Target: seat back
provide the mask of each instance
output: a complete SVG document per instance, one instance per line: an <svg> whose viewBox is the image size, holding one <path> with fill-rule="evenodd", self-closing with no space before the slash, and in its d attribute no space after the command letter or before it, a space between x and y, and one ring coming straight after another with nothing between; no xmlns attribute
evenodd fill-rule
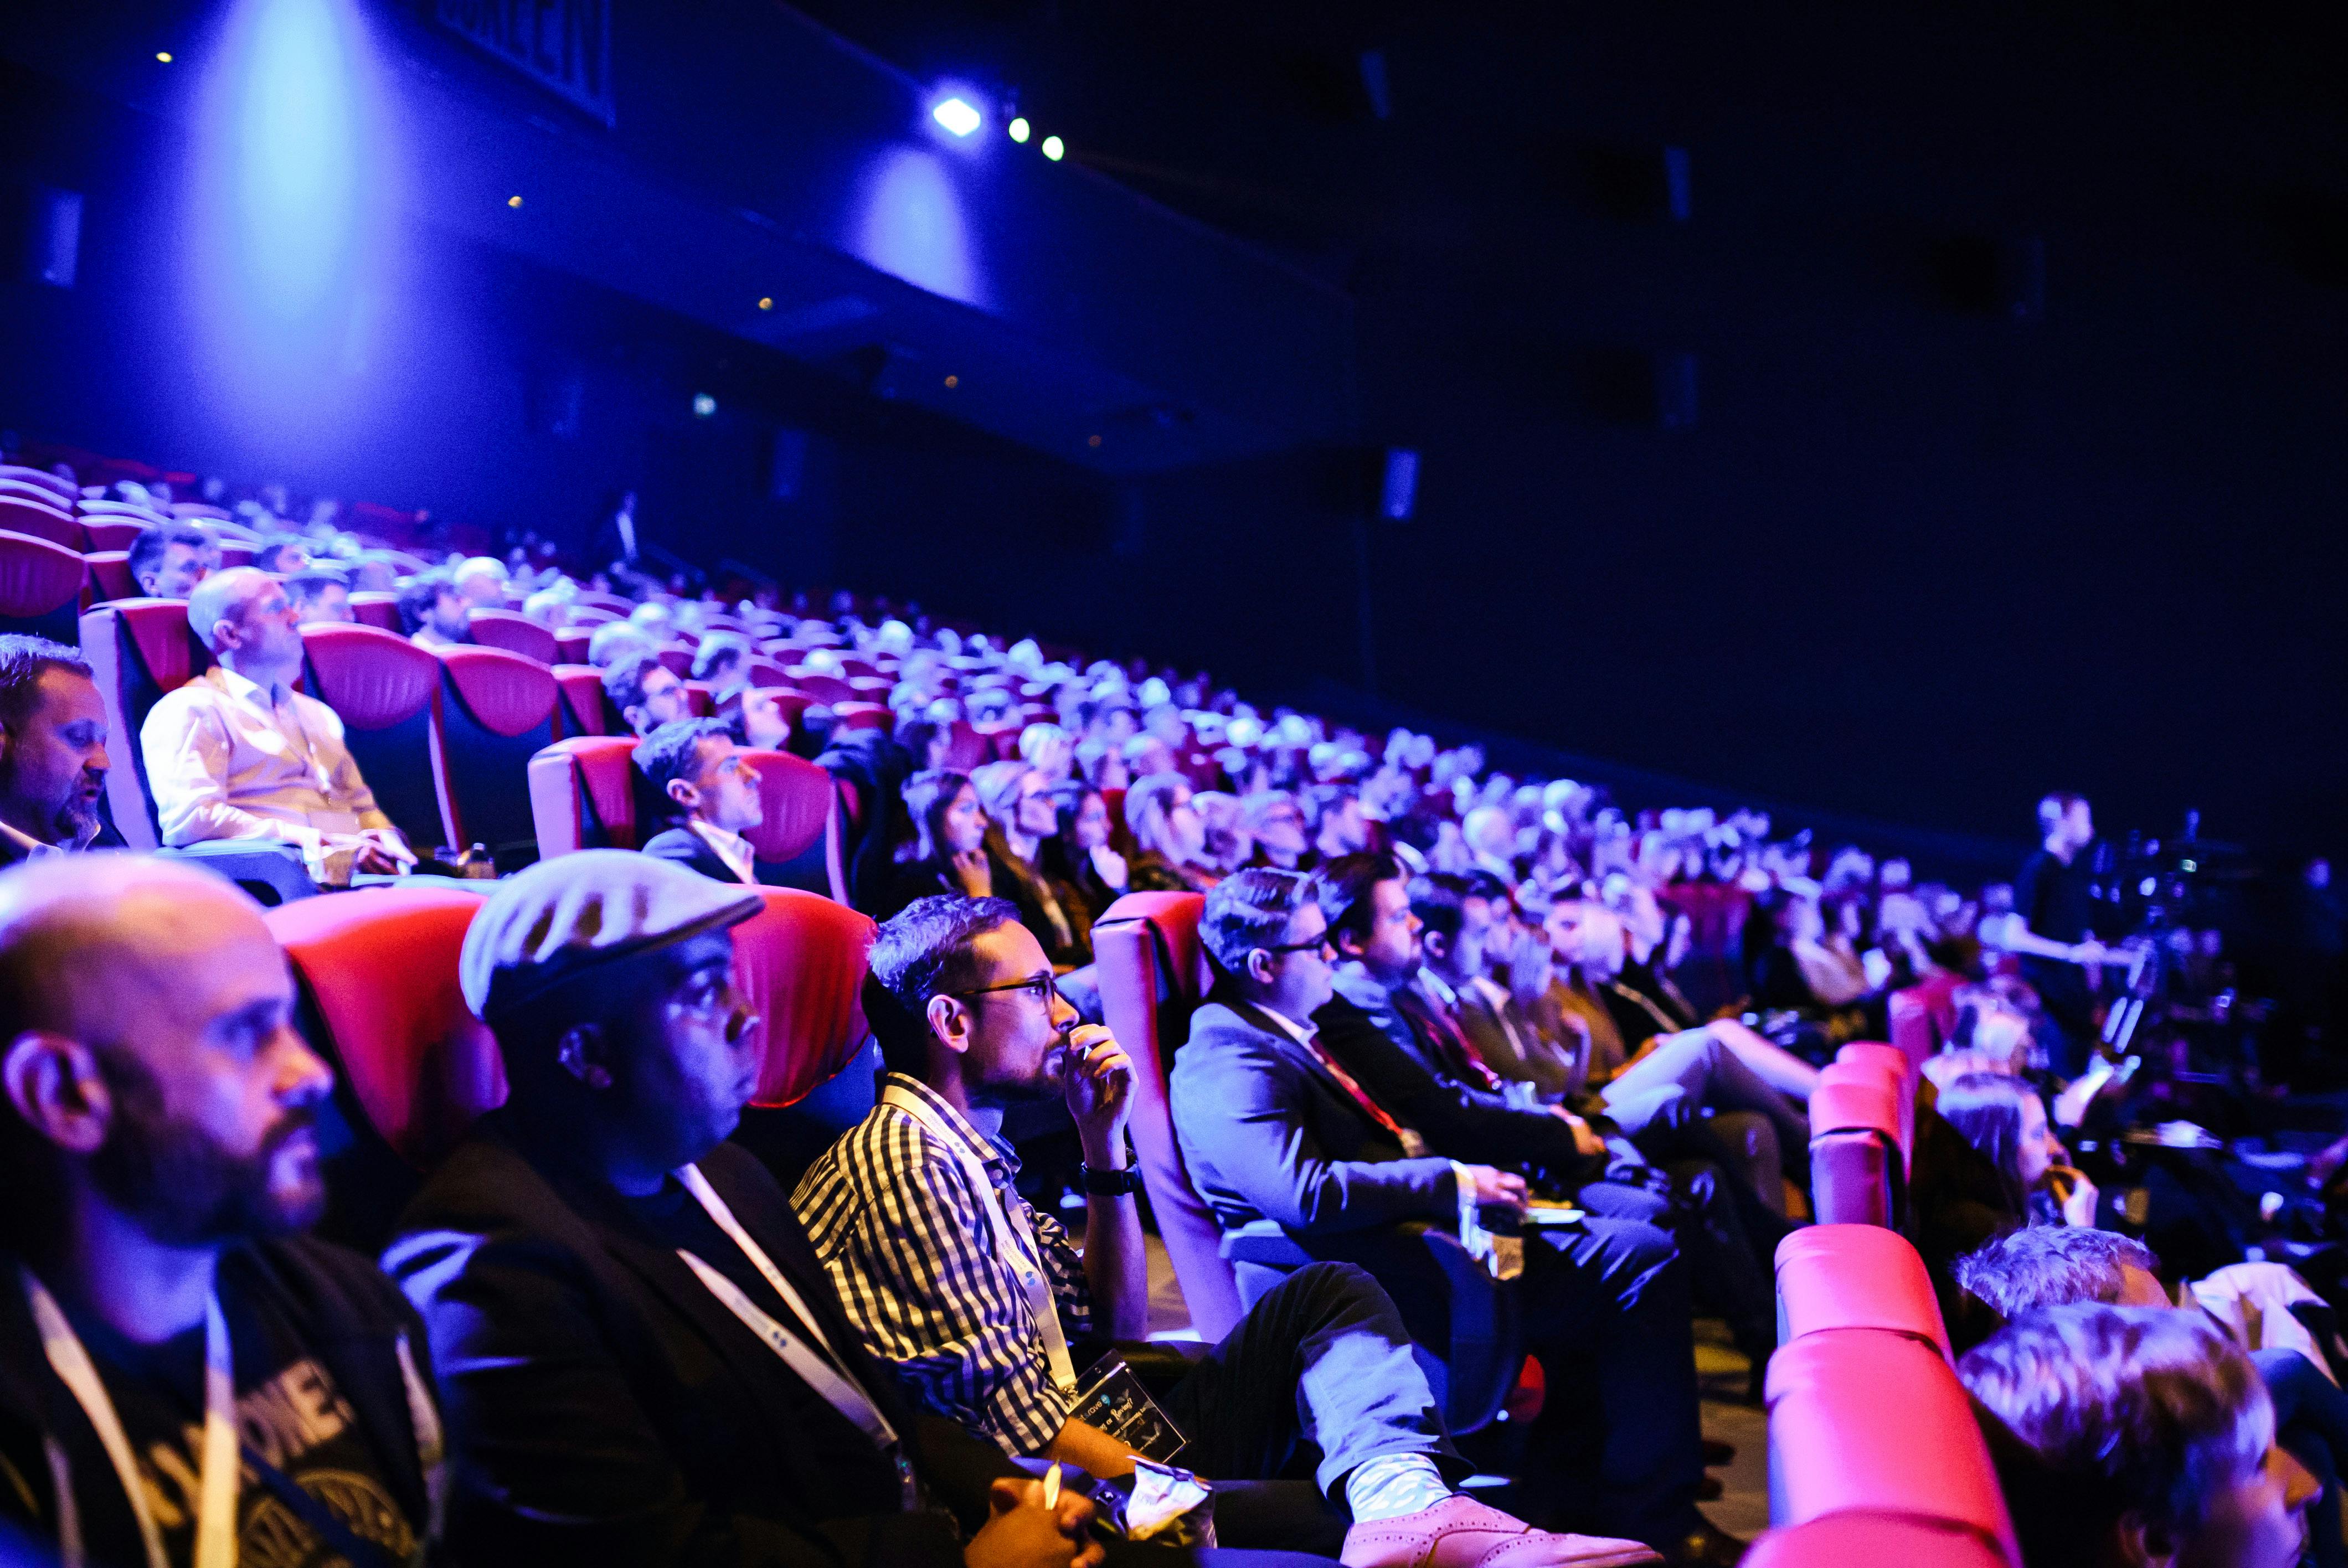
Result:
<svg viewBox="0 0 2348 1568"><path fill-rule="evenodd" d="M144 525L131 520L109 520L98 518L87 518L81 523L88 548L94 551L128 550L144 528Z"/></svg>
<svg viewBox="0 0 2348 1568"><path fill-rule="evenodd" d="M430 750L430 731L440 682L440 666L431 652L393 633L359 624L317 623L303 628L305 691L335 710L344 722L345 744L382 810L418 852L448 842Z"/></svg>
<svg viewBox="0 0 2348 1568"><path fill-rule="evenodd" d="M1828 1068L1808 1102L1813 1191L1818 1222L1826 1224L1851 1223L1897 1226L1904 1204L1904 1171L1900 1152L1898 1097L1895 1089L1870 1072Z"/></svg>
<svg viewBox="0 0 2348 1568"><path fill-rule="evenodd" d="M1780 1242L1776 1255L1780 1344L1787 1344L1809 1334L1849 1328L1868 1328L1905 1335L1932 1346L1948 1361L1952 1350L1929 1274L1917 1250L1896 1232L1872 1225L1821 1224L1792 1232Z"/></svg>
<svg viewBox="0 0 2348 1568"><path fill-rule="evenodd" d="M489 846L500 874L536 859L537 839L528 780L529 762L558 737L559 689L548 666L500 649L460 646L434 651L442 667L442 686L431 733L431 757L438 775L447 842L459 847L479 843Z"/></svg>
<svg viewBox="0 0 2348 1568"><path fill-rule="evenodd" d="M0 496L0 529L43 539L78 553L87 543L82 522L70 514L39 501L17 496Z"/></svg>
<svg viewBox="0 0 2348 1568"><path fill-rule="evenodd" d="M831 869L838 862L840 830L837 796L829 774L810 761L784 752L755 751L746 754L759 775L764 815L761 824L746 834L758 861L782 868L785 885L824 895L836 896Z"/></svg>
<svg viewBox="0 0 2348 1568"><path fill-rule="evenodd" d="M151 850L160 846L159 820L153 808L139 738L146 717L161 697L212 666L211 653L189 630L186 602L175 600L131 599L97 606L80 616L80 649L91 666L108 716L114 764L107 777L107 800L111 818L130 849Z"/></svg>
<svg viewBox="0 0 2348 1568"><path fill-rule="evenodd" d="M474 644L507 650L550 667L558 661L557 635L527 617L508 610L477 608L469 612L469 632Z"/></svg>
<svg viewBox="0 0 2348 1568"><path fill-rule="evenodd" d="M1778 1348L1766 1374L1771 1518L1779 1526L1792 1526L1849 1512L1932 1522L1976 1538L2010 1568L2020 1568L2021 1559L2010 1516L1964 1390L1938 1348L1906 1335L1865 1327L1815 1331Z"/></svg>
<svg viewBox="0 0 2348 1568"><path fill-rule="evenodd" d="M337 1127L322 1139L328 1161L328 1235L372 1253L381 1246L424 1173L449 1150L479 1114L502 1102L507 1089L501 1059L489 1032L466 1009L458 983L458 958L466 932L483 898L462 885L427 878L421 883L289 902L263 915L288 957L299 987L303 1027L313 1046L335 1068Z"/></svg>
<svg viewBox="0 0 2348 1568"><path fill-rule="evenodd" d="M142 597L142 591L129 569L127 550L89 551L83 559L88 578L85 606Z"/></svg>
<svg viewBox="0 0 2348 1568"><path fill-rule="evenodd" d="M634 774L631 759L636 742L625 737L574 736L551 743L530 759L527 775L536 840L541 859L587 848L634 849L640 846Z"/></svg>
<svg viewBox="0 0 2348 1568"><path fill-rule="evenodd" d="M398 595L391 590L362 589L350 592L349 600L355 621L397 634L403 630L397 605Z"/></svg>
<svg viewBox="0 0 2348 1568"><path fill-rule="evenodd" d="M796 889L761 888L766 910L735 928L737 980L763 1019L764 1051L759 1084L733 1139L763 1161L788 1191L811 1163L844 1132L869 1114L876 1102L879 1059L863 1010L866 959L876 927L870 918L835 901Z"/></svg>
<svg viewBox="0 0 2348 1568"><path fill-rule="evenodd" d="M1175 1134L1168 1095L1168 1073L1209 984L1208 963L1198 935L1203 896L1190 893L1138 893L1118 898L1094 926L1094 940L1104 1020L1135 1064L1135 1081L1130 1127L1148 1194L1196 1329L1210 1344L1219 1340L1240 1322L1244 1311L1235 1271L1222 1255L1220 1227L1191 1184Z"/></svg>
<svg viewBox="0 0 2348 1568"><path fill-rule="evenodd" d="M1842 1046L1835 1064L1869 1072L1894 1087L1899 1105L1899 1127L1904 1169L1912 1165L1914 1141L1914 1105L1920 1071L1899 1048L1883 1042L1856 1041Z"/></svg>
<svg viewBox="0 0 2348 1568"><path fill-rule="evenodd" d="M553 663L584 665L587 661L592 638L592 630L583 624L566 628L554 633L557 652Z"/></svg>
<svg viewBox="0 0 2348 1568"><path fill-rule="evenodd" d="M1967 1529L1943 1522L1849 1510L1786 1529L1770 1531L1756 1540L1742 1560L1743 1568L2012 1568L1993 1545Z"/></svg>
<svg viewBox="0 0 2348 1568"><path fill-rule="evenodd" d="M88 573L83 558L68 548L46 538L0 528L0 632L36 635L71 647L79 635L79 605Z"/></svg>
<svg viewBox="0 0 2348 1568"><path fill-rule="evenodd" d="M563 729L568 735L604 735L613 733L602 685L602 671L584 663L559 662L551 668L564 702Z"/></svg>

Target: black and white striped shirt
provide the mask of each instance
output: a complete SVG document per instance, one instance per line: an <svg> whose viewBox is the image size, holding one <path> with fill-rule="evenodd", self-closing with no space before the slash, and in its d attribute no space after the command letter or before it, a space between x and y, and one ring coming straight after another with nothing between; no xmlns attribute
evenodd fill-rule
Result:
<svg viewBox="0 0 2348 1568"><path fill-rule="evenodd" d="M1066 1423L1071 1404L1052 1380L1043 1334L1010 1263L1012 1242L999 1235L957 1153L902 1111L880 1104L820 1157L798 1184L791 1200L850 1317L873 1354L895 1363L931 1409L991 1438L1014 1456L1044 1450ZM1004 1204L1025 1207L1069 1341L1085 1338L1093 1327L1090 1294L1077 1250L1057 1221L1027 1204L1012 1184L1020 1164L1008 1144L983 1134L932 1090L906 1075L890 1074L885 1081L917 1092L983 1163Z"/></svg>

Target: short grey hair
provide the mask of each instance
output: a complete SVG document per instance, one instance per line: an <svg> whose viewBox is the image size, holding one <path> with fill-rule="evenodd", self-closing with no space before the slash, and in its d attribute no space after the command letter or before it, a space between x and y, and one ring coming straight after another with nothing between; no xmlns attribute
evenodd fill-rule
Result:
<svg viewBox="0 0 2348 1568"><path fill-rule="evenodd" d="M2058 1225L2026 1226L1995 1238L1953 1263L1956 1284L2007 1319L2029 1309L2082 1304L2117 1304L2122 1293L2126 1266L2156 1274L2158 1260L2147 1246L2131 1238L2108 1231Z"/></svg>
<svg viewBox="0 0 2348 1568"><path fill-rule="evenodd" d="M188 601L188 621L191 631L216 656L220 652L216 632L222 622L240 620L248 604L274 583L273 578L255 568L237 567L211 574L196 586Z"/></svg>

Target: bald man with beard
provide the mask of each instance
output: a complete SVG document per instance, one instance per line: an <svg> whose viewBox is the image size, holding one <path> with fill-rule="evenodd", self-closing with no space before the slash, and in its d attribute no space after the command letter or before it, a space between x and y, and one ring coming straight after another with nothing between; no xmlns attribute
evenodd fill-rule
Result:
<svg viewBox="0 0 2348 1568"><path fill-rule="evenodd" d="M420 1322L366 1258L297 1235L320 1214L325 1194L314 1120L333 1079L294 1027L294 989L283 957L252 898L208 872L118 853L37 862L0 874L0 1523L56 1545L62 1560L165 1568L338 1560L364 1568L438 1560L435 1508L442 1442Z"/></svg>

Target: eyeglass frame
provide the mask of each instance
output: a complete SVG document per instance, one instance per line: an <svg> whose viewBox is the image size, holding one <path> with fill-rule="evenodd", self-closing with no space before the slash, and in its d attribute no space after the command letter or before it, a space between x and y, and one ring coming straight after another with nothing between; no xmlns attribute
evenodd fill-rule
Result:
<svg viewBox="0 0 2348 1568"><path fill-rule="evenodd" d="M1048 971L1045 974L965 990L942 991L936 994L959 1000L967 1000L982 996L1031 989L1040 985L1044 988L1042 998L1047 1009L1056 1002L1066 999L1056 984L1057 976Z"/></svg>

